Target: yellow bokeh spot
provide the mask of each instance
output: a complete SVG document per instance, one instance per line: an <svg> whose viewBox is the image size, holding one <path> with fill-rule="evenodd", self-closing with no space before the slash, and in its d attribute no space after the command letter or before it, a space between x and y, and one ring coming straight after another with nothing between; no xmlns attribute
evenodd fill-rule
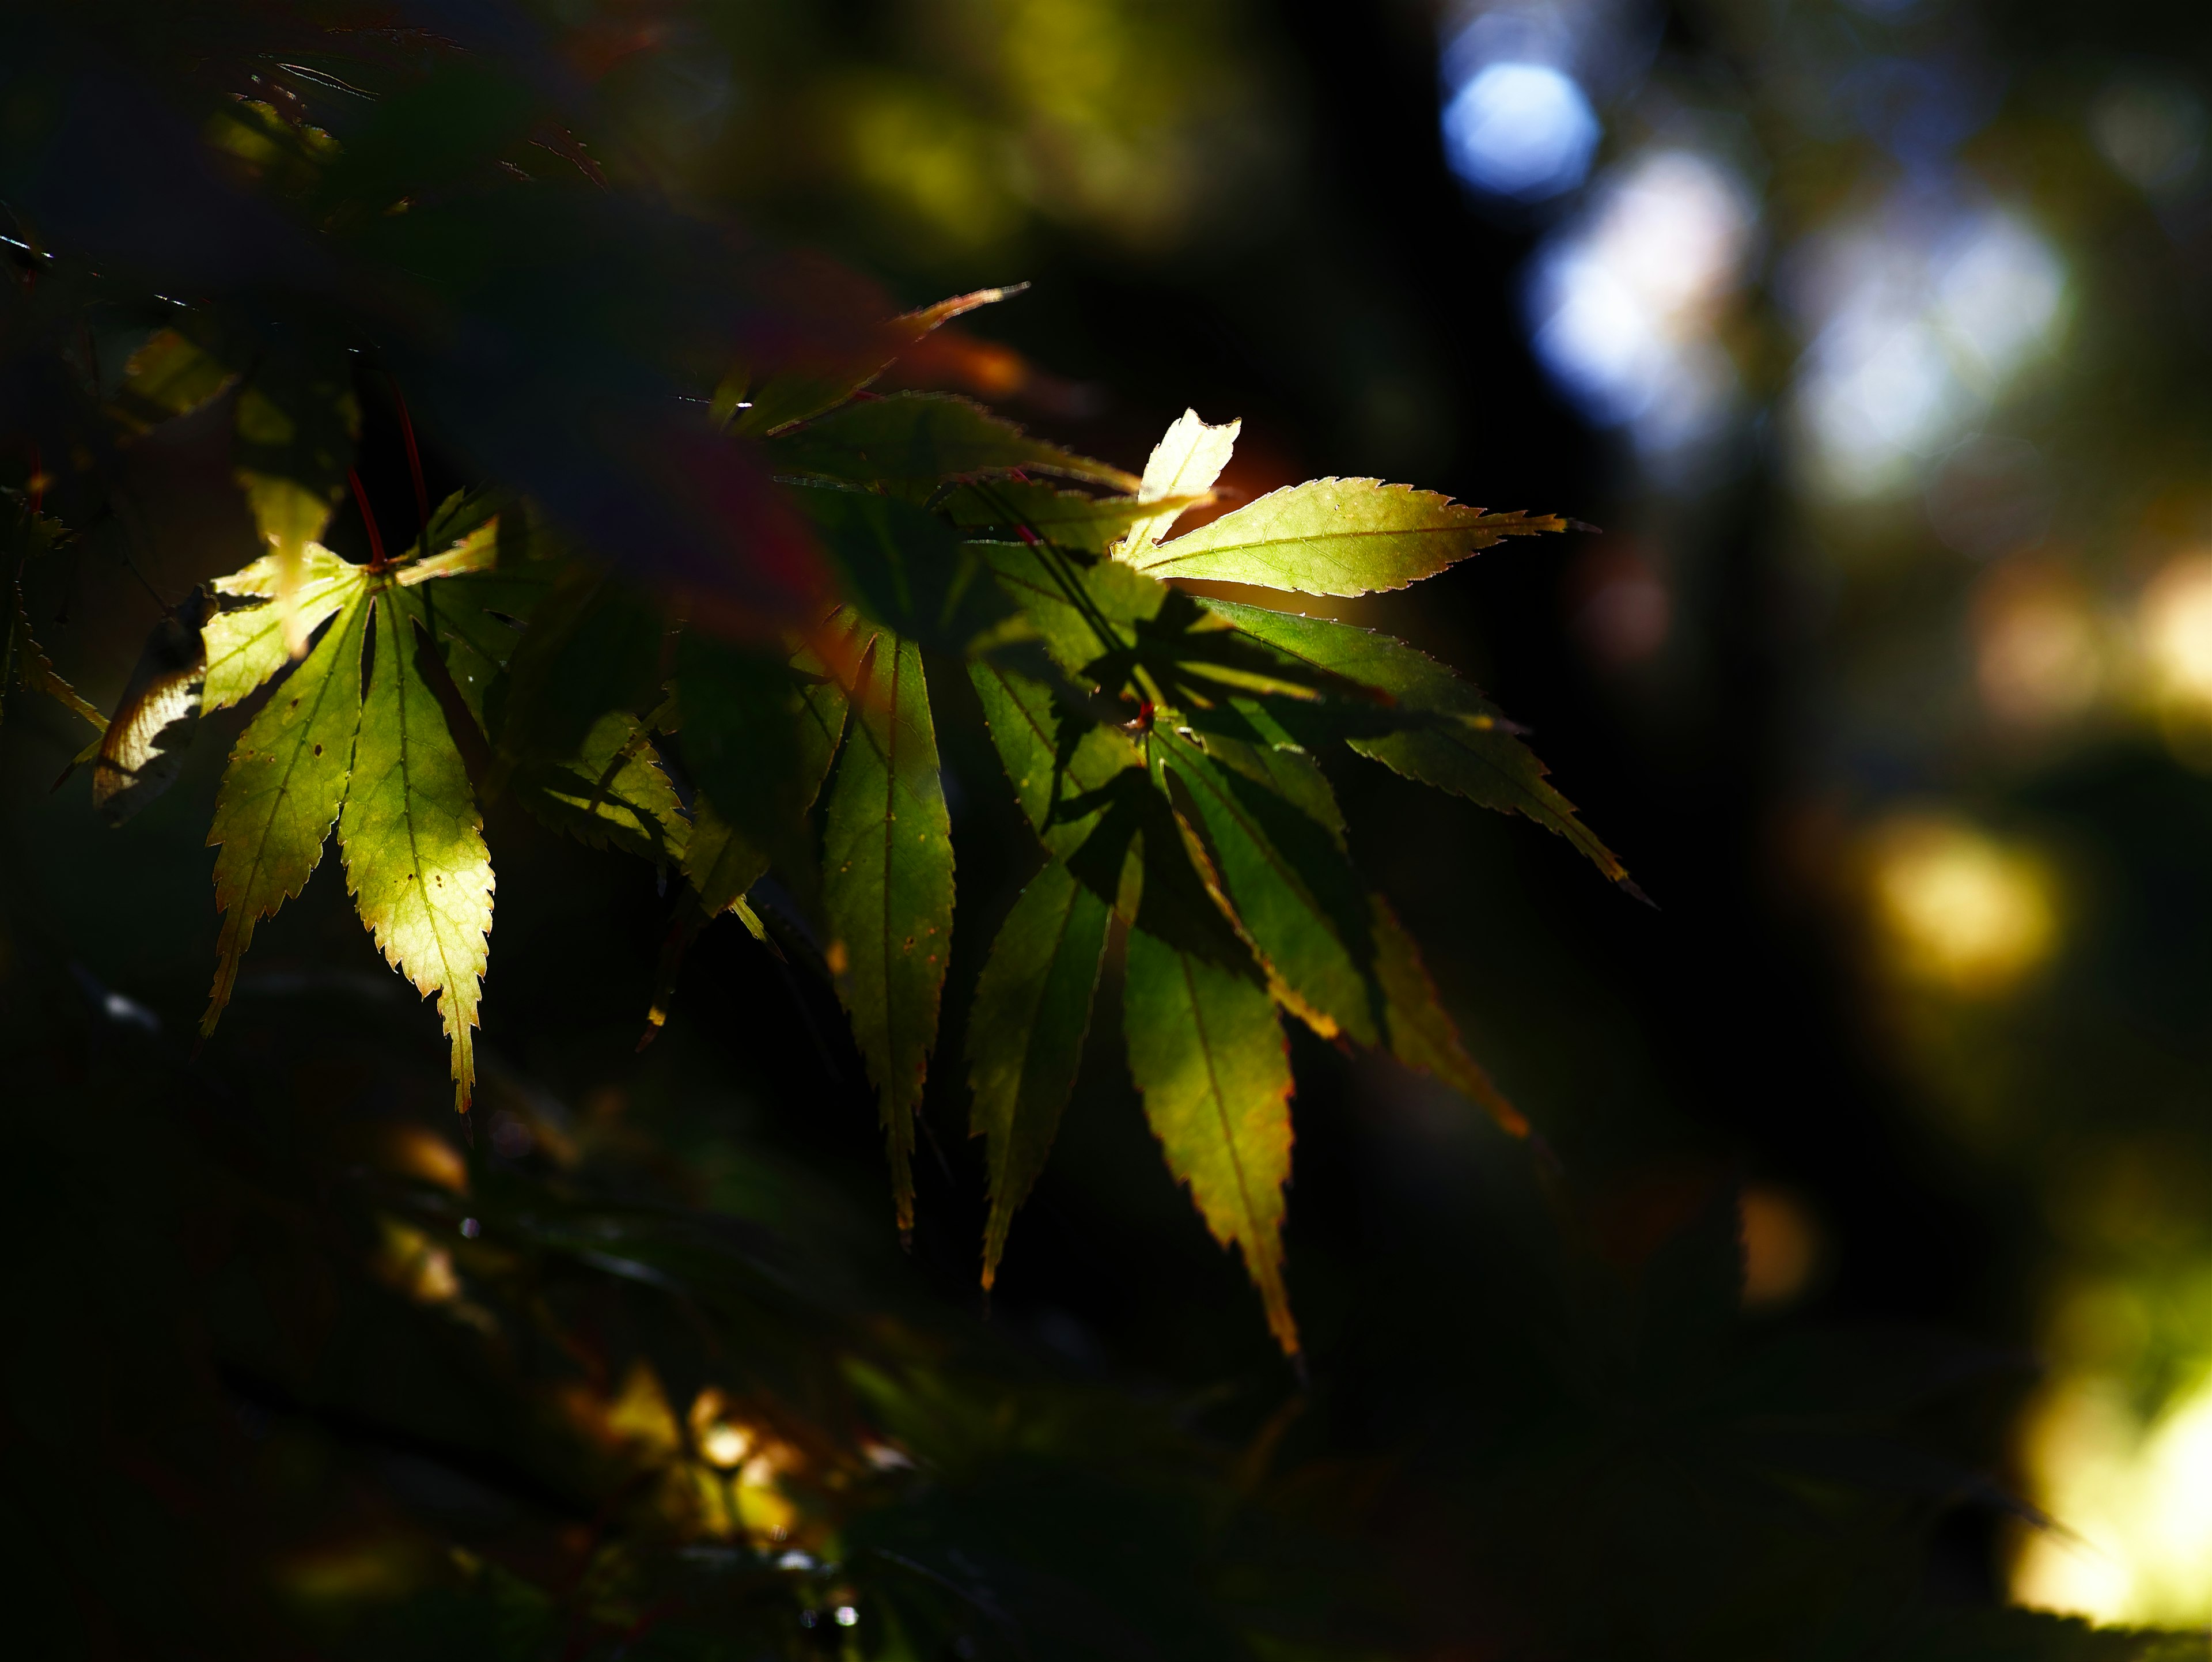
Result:
<svg viewBox="0 0 2212 1662"><path fill-rule="evenodd" d="M1878 922L1895 967L1911 978L1968 994L1999 991L2046 959L2056 946L2057 928L2050 876L2041 861L1962 824L1945 819L1906 815L1879 828L1872 841L1872 889Z"/></svg>
<svg viewBox="0 0 2212 1662"><path fill-rule="evenodd" d="M2142 593L2138 620L2141 641L2156 697L2164 703L2212 712L2212 553L2199 552L2175 557L2166 564Z"/></svg>
<svg viewBox="0 0 2212 1662"><path fill-rule="evenodd" d="M2112 1622L2202 1625L2212 1616L2212 1377L2208 1374L2146 1424L2131 1409L2121 1382L2108 1374L2087 1373L2061 1379L2046 1391L2031 1413L2023 1453L2032 1495L2058 1525L2027 1537L2014 1563L2011 1592L2021 1604Z"/></svg>
<svg viewBox="0 0 2212 1662"><path fill-rule="evenodd" d="M455 1300L462 1289L448 1249L434 1244L422 1230L393 1218L380 1218L380 1243L370 1264L380 1278L421 1304L441 1304Z"/></svg>

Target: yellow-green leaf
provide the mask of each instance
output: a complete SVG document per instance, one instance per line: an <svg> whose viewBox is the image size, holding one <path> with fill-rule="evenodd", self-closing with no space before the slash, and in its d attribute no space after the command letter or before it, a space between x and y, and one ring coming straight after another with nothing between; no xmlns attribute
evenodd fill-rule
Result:
<svg viewBox="0 0 2212 1662"><path fill-rule="evenodd" d="M210 712L239 703L289 661L283 614L275 604L280 579L276 557L271 554L212 584L218 608L202 624L207 661L204 706ZM366 569L349 563L318 544L307 548L295 594L295 620L307 633L361 594L366 580Z"/></svg>
<svg viewBox="0 0 2212 1662"><path fill-rule="evenodd" d="M986 1137L990 1202L983 1251L981 1285L991 1288L1013 1215L1043 1167L1080 1062L1110 917L1107 904L1054 861L1028 884L997 936L976 987L969 1024L967 1049L972 1090L971 1135Z"/></svg>
<svg viewBox="0 0 2212 1662"><path fill-rule="evenodd" d="M1281 1236L1293 1138L1289 1105L1292 1082L1285 1039L1273 1004L1261 986L1134 930L1128 938L1123 1022L1130 1068L1172 1174L1185 1185L1216 1240L1238 1248L1261 1296L1270 1330L1286 1353L1296 1355L1299 1343L1284 1279Z"/></svg>
<svg viewBox="0 0 2212 1662"><path fill-rule="evenodd" d="M1136 559L1164 537L1186 507L1196 501L1210 499L1213 486L1231 457L1241 428L1241 419L1216 426L1205 423L1193 410L1187 410L1166 432L1148 459L1137 494L1139 501L1163 504L1153 514L1135 522L1115 551L1123 559Z"/></svg>
<svg viewBox="0 0 2212 1662"><path fill-rule="evenodd" d="M370 604L357 591L332 628L249 725L234 746L221 786L207 842L220 849L215 868L216 899L224 918L218 943L218 965L201 1031L210 1034L231 995L239 965L258 922L301 892L344 802L361 710L361 662Z"/></svg>
<svg viewBox="0 0 2212 1662"><path fill-rule="evenodd" d="M236 380L235 372L177 330L163 329L152 335L127 361L113 412L131 429L143 432L161 423L199 409L225 392Z"/></svg>
<svg viewBox="0 0 2212 1662"><path fill-rule="evenodd" d="M384 956L426 996L434 992L451 1048L456 1108L465 1112L475 1081L472 1044L492 920L493 874L472 790L437 697L414 663L418 642L395 596L385 594L377 599L373 662L339 831L349 891Z"/></svg>
<svg viewBox="0 0 2212 1662"><path fill-rule="evenodd" d="M851 689L852 728L827 804L823 851L823 903L832 936L828 955L835 982L879 1097L901 1229L912 1228L914 1118L936 1033L942 986L949 963L954 894L952 846L920 648L886 631L876 637Z"/></svg>
<svg viewBox="0 0 2212 1662"><path fill-rule="evenodd" d="M1275 491L1204 526L1151 549L1130 549L1127 563L1157 576L1229 581L1322 595L1351 596L1401 587L1432 575L1507 536L1565 530L1569 522L1556 516L1485 513L1439 494L1367 478L1322 478Z"/></svg>

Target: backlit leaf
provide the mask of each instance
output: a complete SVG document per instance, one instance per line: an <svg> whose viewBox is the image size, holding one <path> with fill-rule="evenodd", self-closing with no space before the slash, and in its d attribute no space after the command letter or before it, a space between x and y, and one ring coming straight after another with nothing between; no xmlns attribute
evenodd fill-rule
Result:
<svg viewBox="0 0 2212 1662"><path fill-rule="evenodd" d="M306 621L301 602L309 575L309 547L319 541L343 490L360 420L358 405L345 380L342 353L318 363L289 351L265 355L236 401L234 472L271 560L271 601L288 656L303 654L313 625Z"/></svg>
<svg viewBox="0 0 2212 1662"><path fill-rule="evenodd" d="M744 895L769 868L769 856L730 825L703 796L699 801L684 856L684 870L698 896L700 905L709 917L741 904Z"/></svg>
<svg viewBox="0 0 2212 1662"><path fill-rule="evenodd" d="M532 813L551 829L567 832L594 849L618 849L661 866L682 861L691 827L642 723L628 711L616 710L605 715L592 726L576 755L559 761L529 761L515 769L511 783Z"/></svg>
<svg viewBox="0 0 2212 1662"><path fill-rule="evenodd" d="M1577 817L1572 804L1547 782L1546 768L1480 693L1444 666L1390 636L1326 619L1299 618L1249 606L1209 600L1209 608L1232 620L1240 629L1313 665L1389 693L1406 709L1439 717L1434 723L1384 735L1351 740L1352 747L1407 776L1497 810L1520 813L1566 838L1611 880L1626 883L1628 874L1615 856Z"/></svg>
<svg viewBox="0 0 2212 1662"><path fill-rule="evenodd" d="M1407 587L1507 536L1565 530L1569 522L1556 516L1485 513L1436 493L1366 478L1322 478L1275 491L1191 532L1148 550L1133 549L1125 557L1137 569L1165 577L1231 581L1322 595L1351 596Z"/></svg>
<svg viewBox="0 0 2212 1662"><path fill-rule="evenodd" d="M912 1228L914 1116L936 1033L941 989L949 963L954 894L952 846L920 648L888 633L878 636L852 689L853 728L828 800L823 855L823 903L832 938L828 955L836 987L879 1097L901 1230Z"/></svg>
<svg viewBox="0 0 2212 1662"><path fill-rule="evenodd" d="M1115 551L1121 559L1135 560L1160 540L1190 502L1210 499L1212 488L1230 459L1241 429L1241 419L1217 426L1205 423L1193 410L1188 410L1170 428L1149 456L1137 494L1140 502L1164 504L1146 517L1135 522Z"/></svg>
<svg viewBox="0 0 2212 1662"><path fill-rule="evenodd" d="M140 431L202 407L223 393L237 379L235 372L206 350L175 329L155 332L127 361L114 411L127 426Z"/></svg>
<svg viewBox="0 0 2212 1662"><path fill-rule="evenodd" d="M1048 863L1025 887L996 938L977 984L968 1028L968 1057L972 1090L971 1135L986 1137L990 1204L983 1250L981 1283L988 1289L1004 1250L1012 1215L1042 1172L1080 1061L1110 916L1107 904L1054 862Z"/></svg>
<svg viewBox="0 0 2212 1662"><path fill-rule="evenodd" d="M101 734L91 784L93 805L113 825L118 825L165 792L176 776L198 724L204 703L204 652L201 624L206 596L198 590L162 618L149 634L114 714Z"/></svg>
<svg viewBox="0 0 2212 1662"><path fill-rule="evenodd" d="M373 662L339 831L349 892L387 960L427 996L434 992L451 1048L456 1109L467 1111L475 1078L472 1041L492 921L493 874L472 790L440 703L413 661L418 643L395 596L377 600Z"/></svg>
<svg viewBox="0 0 2212 1662"><path fill-rule="evenodd" d="M1134 930L1128 939L1123 1018L1130 1070L1173 1175L1189 1188L1194 1203L1217 1241L1239 1249L1262 1299L1271 1331L1286 1353L1296 1355L1299 1344L1283 1276L1284 1189L1290 1177L1292 1135L1289 1103L1292 1087L1287 1050L1273 1005L1260 986Z"/></svg>
<svg viewBox="0 0 2212 1662"><path fill-rule="evenodd" d="M1206 863L1250 944L1268 970L1278 996L1326 1038L1341 1032L1361 1044L1376 1043L1376 989L1370 979L1375 951L1368 896L1328 826L1308 815L1269 787L1209 757L1196 736L1162 728L1152 735L1155 763L1182 819L1202 845Z"/></svg>
<svg viewBox="0 0 2212 1662"><path fill-rule="evenodd" d="M207 710L221 709L242 701L288 661L283 614L273 603L278 588L277 561L272 554L212 583L217 606L202 624L207 664L204 698ZM317 544L306 549L295 594L295 619L308 633L362 592L367 572Z"/></svg>
<svg viewBox="0 0 2212 1662"><path fill-rule="evenodd" d="M1257 978L1249 951L1216 903L1164 794L1155 786L1135 738L1115 726L1102 725L1065 706L1043 683L986 661L970 667L988 728L1019 803L1045 846L1079 882L1121 915L1182 951Z"/></svg>
<svg viewBox="0 0 2212 1662"><path fill-rule="evenodd" d="M995 533L1012 539L1024 533L1056 546L1103 554L1140 521L1171 510L1176 515L1206 499L1200 494L1150 502L1132 496L1093 496L1060 489L1044 482L1007 478L989 478L958 484L937 501L935 508L967 533Z"/></svg>
<svg viewBox="0 0 2212 1662"><path fill-rule="evenodd" d="M924 500L945 479L1020 471L1048 473L1098 483L1124 492L1136 489L1139 481L1125 472L1036 438L968 399L945 393L904 393L849 403L781 435L769 444L769 462L777 472L860 483L911 500Z"/></svg>
<svg viewBox="0 0 2212 1662"><path fill-rule="evenodd" d="M362 650L370 606L357 591L329 631L250 723L234 749L223 777L207 841L219 849L214 875L216 904L224 916L218 944L218 965L201 1031L210 1034L231 995L239 965L258 922L301 892L314 868L344 801L361 712Z"/></svg>

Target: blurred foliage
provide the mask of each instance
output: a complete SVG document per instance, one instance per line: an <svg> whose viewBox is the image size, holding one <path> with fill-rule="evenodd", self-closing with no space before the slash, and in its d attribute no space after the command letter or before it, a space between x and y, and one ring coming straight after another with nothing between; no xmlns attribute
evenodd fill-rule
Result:
<svg viewBox="0 0 2212 1662"><path fill-rule="evenodd" d="M1036 1265L972 1315L979 1164L962 1149L916 1148L929 1202L902 1259L879 1221L880 1172L861 1056L805 967L655 891L670 824L627 787L610 815L610 734L574 691L588 661L638 716L655 623L580 587L527 603L559 608L545 654L502 682L507 603L422 625L442 643L455 730L498 728L518 684L537 736L489 808L507 981L488 997L474 1146L453 1140L444 1058L351 924L333 873L309 886L266 934L204 1050L175 1037L197 1009L211 934L201 831L240 721L210 697L174 790L112 837L47 794L87 729L46 698L10 698L1 921L10 1243L1 1437L11 1616L38 1654L2160 1657L2186 1644L1986 1608L1946 1540L1962 1509L2033 1521L1985 1472L2024 1369L1956 1341L1745 1319L1767 1239L1812 1227L1722 1158L1652 1158L1668 1134L1634 1019L1573 960L1533 856L1346 782L1362 834L1424 937L1466 942L1437 970L1538 1126L1571 1154L1510 1142L1387 1062L1352 1063L1303 1037L1298 1249L1290 1257L1312 1373L1297 1391L1243 1311L1235 1275L1159 1175L1135 1102L1096 1033L1041 1188ZM1258 7L976 4L349 8L132 3L13 15L0 26L1 190L17 280L0 308L5 466L83 527L60 555L11 550L23 575L8 667L29 689L137 709L145 586L156 610L267 549L272 607L300 605L303 547L381 559L330 461L359 427L362 500L414 525L446 491L489 476L525 491L586 549L699 619L742 635L852 580L698 417L708 400L813 413L820 387L866 377L1006 398L1133 458L1188 393L1251 381L1259 405L1303 416L1249 447L1231 492L1282 484L1301 441L1345 466L1465 469L1463 435L1513 425L1530 378L1451 390L1354 171L1313 131L1353 30L1301 21L1306 81ZM1863 938L1869 1008L1886 1053L1967 1142L2050 1197L2056 1289L2045 1325L2124 1459L2132 1427L2202 1372L2192 826L2203 801L2185 569L2144 586L2197 538L2188 435L2197 336L2187 174L2142 157L2159 126L2098 113L2141 81L2185 113L2186 12L1869 6L1681 6L1647 75L1608 105L1607 166L1702 146L1745 183L1776 258L1717 294L1668 302L1719 343L1743 394L1714 468L1671 478L1624 451L1613 535L1570 571L1577 631L1612 714L1666 765L1692 731L1729 734L1711 648L1747 610L1790 671L1783 859ZM1785 253L1931 165L1886 140L1955 108L1981 113L1936 156L2027 216L2065 274L2049 334L1984 445L1905 494L1824 497L1787 449L1796 313ZM1024 325L1039 362L955 326L926 337L867 284L732 228L797 232L895 281L908 300L1017 276L1065 277ZM1036 861L988 747L950 736L946 815L962 838L963 916L994 920ZM222 376L134 377L157 327L221 315L240 332L198 344L283 390L320 362L372 350L319 429L250 411ZM1329 613L1463 644L1441 615L1334 603ZM959 948L944 1044L964 1038L981 946ZM2151 594L2156 674L2119 663ZM1393 10L1425 74L1431 27L1465 20ZM956 1070L942 1067L920 1117L954 1123ZM581 827L646 863L606 860L551 833ZM1135 384L1158 411L1107 408L1098 382ZM635 1014L651 1006L665 1036L640 1060ZM2063 1476L2028 1463L2038 1500L2062 1502Z"/></svg>

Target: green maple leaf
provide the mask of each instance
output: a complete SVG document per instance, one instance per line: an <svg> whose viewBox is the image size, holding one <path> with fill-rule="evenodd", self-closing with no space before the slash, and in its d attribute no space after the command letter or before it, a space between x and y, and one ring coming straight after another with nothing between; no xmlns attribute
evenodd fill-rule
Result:
<svg viewBox="0 0 2212 1662"><path fill-rule="evenodd" d="M783 433L768 444L768 463L780 473L852 482L913 501L927 500L942 480L1025 471L1095 482L1121 491L1136 490L1139 482L1126 472L1028 435L1021 429L964 397L939 393L904 393L848 404Z"/></svg>
<svg viewBox="0 0 2212 1662"><path fill-rule="evenodd" d="M832 936L828 955L836 984L878 1094L901 1231L912 1229L914 1118L935 1035L943 983L949 964L954 894L952 845L920 647L887 632L875 638L850 689L854 720L826 807L823 862L823 903Z"/></svg>
<svg viewBox="0 0 2212 1662"><path fill-rule="evenodd" d="M971 1135L986 1138L990 1203L982 1254L982 1286L992 1287L1012 1216L1042 1169L1080 1062L1111 916L1107 904L1055 861L1047 865L1024 889L995 939L976 987L968 1031L967 1051L972 1091Z"/></svg>
<svg viewBox="0 0 2212 1662"><path fill-rule="evenodd" d="M1409 777L1499 811L1517 812L1565 837L1612 880L1628 883L1627 872L1610 850L1577 817L1573 805L1548 782L1546 766L1513 733L1492 704L1446 667L1390 636L1329 620L1294 617L1246 605L1210 600L1208 608L1231 619L1241 630L1306 661L1391 695L1403 711L1438 718L1402 731L1350 739L1351 747Z"/></svg>
<svg viewBox="0 0 2212 1662"><path fill-rule="evenodd" d="M1273 1004L1259 985L1139 931L1129 934L1124 986L1123 1024L1130 1070L1172 1174L1188 1187L1194 1204L1218 1242L1238 1248L1262 1300L1270 1329L1285 1352L1295 1355L1299 1343L1283 1275L1282 1228L1293 1137L1289 1105L1292 1083L1285 1040Z"/></svg>
<svg viewBox="0 0 2212 1662"><path fill-rule="evenodd" d="M357 585L336 624L250 723L234 746L220 788L207 843L219 849L215 872L216 899L224 919L218 941L218 965L201 1032L210 1035L231 995L239 966L258 923L300 893L318 864L327 837L343 806L361 714L361 663L370 603Z"/></svg>
<svg viewBox="0 0 2212 1662"><path fill-rule="evenodd" d="M426 996L434 993L451 1047L456 1108L466 1111L474 1084L473 1038L492 919L493 874L472 788L438 699L415 663L415 633L395 595L378 596L373 661L339 831L349 892L385 958Z"/></svg>
<svg viewBox="0 0 2212 1662"><path fill-rule="evenodd" d="M1123 557L1134 568L1159 576L1230 581L1322 595L1349 596L1406 587L1509 536L1565 530L1570 522L1555 516L1487 513L1457 503L1442 495L1367 478L1322 478L1275 491L1184 535L1150 548L1130 548Z"/></svg>
<svg viewBox="0 0 2212 1662"><path fill-rule="evenodd" d="M1196 734L1161 727L1152 735L1155 771L1187 830L1192 849L1220 901L1268 972L1274 994L1325 1038L1342 1033L1364 1045L1376 1043L1376 990L1370 978L1374 952L1368 897L1328 825L1316 820L1269 786L1209 756Z"/></svg>
<svg viewBox="0 0 2212 1662"><path fill-rule="evenodd" d="M575 755L558 761L532 761L518 765L509 782L530 811L550 829L565 832L594 849L617 849L662 866L683 861L692 827L641 722L628 711L615 709L593 724Z"/></svg>

